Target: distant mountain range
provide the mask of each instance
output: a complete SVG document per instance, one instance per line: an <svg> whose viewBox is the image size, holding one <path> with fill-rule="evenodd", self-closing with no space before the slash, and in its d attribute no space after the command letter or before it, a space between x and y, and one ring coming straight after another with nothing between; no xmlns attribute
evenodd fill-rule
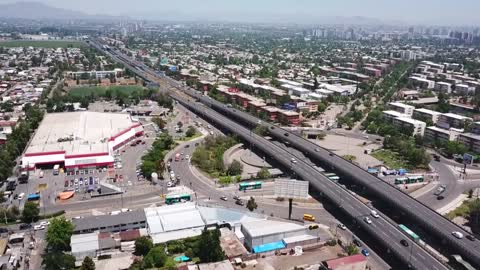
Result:
<svg viewBox="0 0 480 270"><path fill-rule="evenodd" d="M121 19L127 17L119 17L104 15L92 15L78 11L74 11L60 8L53 7L42 3L36 2L15 2L17 3L3 4L0 5L0 18L12 18L31 19L35 20L44 19L69 20L86 19L98 20L113 19Z"/></svg>
<svg viewBox="0 0 480 270"><path fill-rule="evenodd" d="M301 14L297 13L293 14L288 13L280 14L273 12L250 12L247 16L241 12L237 12L234 10L217 14L205 14L191 11L189 12L182 10L165 10L153 11L150 13L139 13L131 12L127 15L118 16L104 15L92 15L83 12L54 7L38 2L31 1L29 2L19 2L7 4L0 4L0 18L13 18L39 20L43 19L54 20L92 20L105 21L134 19L147 20L178 21L193 22L232 22L288 24L331 24L360 25L403 24L402 22L384 21L378 19L360 16L347 17L347 16L315 16L310 13Z"/></svg>

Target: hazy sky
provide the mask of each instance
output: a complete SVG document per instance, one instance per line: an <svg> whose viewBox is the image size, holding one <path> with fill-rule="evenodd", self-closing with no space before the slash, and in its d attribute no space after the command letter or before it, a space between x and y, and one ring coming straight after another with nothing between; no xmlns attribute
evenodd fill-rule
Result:
<svg viewBox="0 0 480 270"><path fill-rule="evenodd" d="M480 0L474 0L75 0L36 0L54 6L96 14L127 15L134 17L142 16L147 18L168 19L197 19L251 21L259 21L263 20L270 21L275 20L279 21L286 20L291 22L297 20L315 22L325 17L344 16L362 16L391 21L400 21L410 24L416 24L420 23L431 24L480 25ZM0 3L11 3L19 0L0 0Z"/></svg>

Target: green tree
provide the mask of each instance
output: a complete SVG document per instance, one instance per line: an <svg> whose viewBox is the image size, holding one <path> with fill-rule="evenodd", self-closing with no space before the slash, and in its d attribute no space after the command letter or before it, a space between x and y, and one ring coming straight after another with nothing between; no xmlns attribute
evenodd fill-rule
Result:
<svg viewBox="0 0 480 270"><path fill-rule="evenodd" d="M74 269L75 267L75 257L69 254L65 254L61 252L48 252L50 253L45 253L42 257L42 263L43 269L48 270L57 270Z"/></svg>
<svg viewBox="0 0 480 270"><path fill-rule="evenodd" d="M323 112L325 111L327 107L325 103L322 102L318 104L317 108L319 112Z"/></svg>
<svg viewBox="0 0 480 270"><path fill-rule="evenodd" d="M160 129L164 129L166 125L167 124L165 120L159 117L154 117L153 119L152 117L152 122L156 124L159 128Z"/></svg>
<svg viewBox="0 0 480 270"><path fill-rule="evenodd" d="M475 199L475 200L471 202L469 208L469 212L468 219L473 232L475 233L479 233L480 231L480 199Z"/></svg>
<svg viewBox="0 0 480 270"><path fill-rule="evenodd" d="M95 264L92 259L88 256L86 257L85 257L80 268L80 270L95 270Z"/></svg>
<svg viewBox="0 0 480 270"><path fill-rule="evenodd" d="M249 211L253 211L258 208L258 206L254 198L252 197L251 196L247 203L246 207Z"/></svg>
<svg viewBox="0 0 480 270"><path fill-rule="evenodd" d="M460 154L462 155L468 151L467 147L463 144L459 142L453 141L448 141L446 144L444 149L446 154L449 156L453 156L455 154Z"/></svg>
<svg viewBox="0 0 480 270"><path fill-rule="evenodd" d="M189 126L186 132L186 136L189 137L193 137L196 133L196 131L194 127L193 126Z"/></svg>
<svg viewBox="0 0 480 270"><path fill-rule="evenodd" d="M237 160L233 160L231 164L229 166L227 172L230 175L240 175L242 173L243 169L243 165Z"/></svg>
<svg viewBox="0 0 480 270"><path fill-rule="evenodd" d="M29 201L25 203L24 208L22 214L22 221L26 223L32 223L38 221L40 211L38 205L39 204Z"/></svg>
<svg viewBox="0 0 480 270"><path fill-rule="evenodd" d="M215 262L223 260L226 257L220 245L220 232L218 229L212 230L208 230L205 228L200 236L198 244L198 256L203 264L204 263Z"/></svg>
<svg viewBox="0 0 480 270"><path fill-rule="evenodd" d="M349 256L352 255L358 254L359 253L359 249L352 243L346 247L346 251Z"/></svg>
<svg viewBox="0 0 480 270"><path fill-rule="evenodd" d="M256 178L262 179L266 179L270 177L270 174L268 169L264 167L259 171L258 171L256 176L258 177Z"/></svg>
<svg viewBox="0 0 480 270"><path fill-rule="evenodd" d="M143 236L138 238L135 240L135 250L134 254L138 256L144 256L153 248L153 244L152 240L148 237L147 236Z"/></svg>
<svg viewBox="0 0 480 270"><path fill-rule="evenodd" d="M257 125L255 129L254 128L254 133L261 136L267 136L269 133L269 131L267 127L262 125Z"/></svg>
<svg viewBox="0 0 480 270"><path fill-rule="evenodd" d="M68 220L63 217L55 218L51 220L46 233L47 250L57 252L70 251L70 240L73 233L74 226L71 221Z"/></svg>
<svg viewBox="0 0 480 270"><path fill-rule="evenodd" d="M166 254L165 255L164 247L162 246L158 246L151 249L144 258L143 260L142 269L149 268L154 268L154 267L158 268L163 267L168 258Z"/></svg>

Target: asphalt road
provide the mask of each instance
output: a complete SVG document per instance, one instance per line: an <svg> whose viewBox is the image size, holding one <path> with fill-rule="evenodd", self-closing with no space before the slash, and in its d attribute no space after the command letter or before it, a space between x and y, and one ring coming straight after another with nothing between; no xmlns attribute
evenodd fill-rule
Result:
<svg viewBox="0 0 480 270"><path fill-rule="evenodd" d="M265 126L269 127L271 136L281 140L287 141L294 147L306 153L313 159L321 163L323 166L331 168L339 174L355 181L359 184L365 187L409 216L413 220L418 220L421 226L430 232L442 239L448 244L450 248L454 249L467 260L475 265L480 266L480 240L471 241L467 239L458 239L451 234L454 231L458 231L466 235L469 233L439 214L430 208L397 189L342 158L335 155L331 156L328 150L324 149L305 139L278 127L267 123L261 122ZM259 119L248 114L226 106L209 98L203 96L197 92L189 91L190 95L194 96L209 106L213 107L224 115L234 118L238 121L251 126L258 124Z"/></svg>
<svg viewBox="0 0 480 270"><path fill-rule="evenodd" d="M251 196L258 197L262 193L266 192L265 189L257 190L238 191L238 189L219 189L212 180L199 174L192 166L189 160L184 159L177 162L171 161L171 168L177 175L181 177L180 184L188 186L198 195L196 200L220 205L223 207L233 208L245 210L245 206L236 205L233 196L240 196L244 202ZM354 237L353 233L348 229L345 231L337 228L338 221L322 207L318 207L294 206L292 215L292 219L297 220L302 220L304 212L314 215L317 223L324 224L330 226L334 231L338 232L340 238L344 241L351 242ZM264 214L285 219L288 219L288 206L277 203L263 203L257 201L258 207L255 211ZM203 137L195 140L183 143L166 156L166 160L173 157L176 153L183 152L185 157L187 155L191 156L195 150L195 143L202 143ZM374 269L390 269L389 265L384 262L373 250L362 242L361 249L366 249L370 251L369 265ZM215 134L220 134L220 131L212 127ZM226 196L228 200L224 201L219 198L222 196ZM350 226L354 224L347 224Z"/></svg>
<svg viewBox="0 0 480 270"><path fill-rule="evenodd" d="M323 192L323 194L351 216L353 221L359 225L385 246L390 248L401 259L405 262L410 264L416 269L447 269L442 264L432 257L422 248L402 234L397 227L388 220L382 217L377 219L372 218L371 224L367 224L364 220L365 217L369 217L372 209L365 205L348 191L343 189L331 181L308 164L301 160L294 163L291 161L294 156L262 137L255 134L251 134L249 130L218 113L199 104L185 103L184 105L195 111L202 117L208 118L213 122L233 132L245 140L254 144L257 148L273 157L287 168L291 167L294 172L303 179L308 179L316 189ZM399 243L403 239L409 242L410 249L406 248ZM176 96L177 99L182 100L181 97Z"/></svg>
<svg viewBox="0 0 480 270"><path fill-rule="evenodd" d="M432 257L424 250L411 241L409 251L399 244L400 240L406 238L395 225L382 218L377 219L369 225L363 222L363 217L369 215L371 209L364 205L360 202L346 190L342 190L317 171L307 164L300 161L294 167L297 174L304 179L309 180L316 189L322 191L331 200L339 204L339 206L352 216L354 220L381 243L392 250L403 261L411 264L415 269L445 269L445 267ZM260 150L273 156L286 167L290 167L291 154L279 149L264 139L256 135L252 136L250 132L243 127L219 114L215 113L210 110L199 108L203 106L195 104L190 100L180 96L176 96L177 101L183 99L186 106L215 122L219 125L234 132L245 140L255 144ZM297 141L289 140L294 146L324 162L328 159L327 163L334 168L338 165L343 165L348 168L338 168L345 174L349 175L354 178L363 178L366 172L338 157L328 158L329 154L327 151L322 149L319 154L311 153L317 146L313 146L301 138L297 138ZM251 121L253 118L256 124L259 120L250 116L239 115L235 110L231 111L223 109L224 104L215 104L199 95L197 97L210 106L215 106L219 109L237 118L242 116L245 122ZM147 78L158 77L155 72L149 70L142 64L138 65L134 63L135 67L129 66L141 76ZM445 230L436 230L440 235L449 238L452 243L458 247L459 245L452 241L450 234L445 232ZM461 247L461 252L469 257L475 257L475 255ZM276 137L281 137L285 131L279 129L273 132ZM131 60L121 60L117 57L114 57L127 64L127 66L133 63ZM366 186L373 184L377 185L378 179L373 183L367 181ZM379 189L373 191L384 194L385 190ZM408 200L402 202L404 204L403 208L411 202ZM409 213L417 209L413 208L405 212ZM371 174L364 179L371 178ZM426 217L419 217L420 221ZM408 195L402 194L406 196L411 200ZM413 216L418 217L414 212ZM180 85L177 82L176 87ZM294 137L293 133L290 138Z"/></svg>

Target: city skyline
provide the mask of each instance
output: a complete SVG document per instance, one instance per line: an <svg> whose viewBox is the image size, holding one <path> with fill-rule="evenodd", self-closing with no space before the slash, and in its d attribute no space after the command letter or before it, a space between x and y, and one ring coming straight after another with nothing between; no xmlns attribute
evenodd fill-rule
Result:
<svg viewBox="0 0 480 270"><path fill-rule="evenodd" d="M257 1L246 0L241 2L230 2L215 0L205 0L199 5L193 0L170 2L143 0L121 3L111 0L99 1L86 0L79 2L70 2L58 0L39 0L31 1L49 5L53 7L83 12L90 14L101 14L119 16L127 16L134 19L193 21L219 21L236 22L302 24L331 23L350 24L358 23L363 24L400 24L413 25L417 24L434 25L476 26L480 24L480 19L474 12L480 9L480 2L471 0L462 0L454 2L442 0L440 1L426 0L419 2L409 0L393 3L376 0L357 1L347 0L332 2L305 0L298 3L284 0L275 1L271 0ZM27 1L0 0L0 4L9 4ZM463 6L468 8L459 12L451 12Z"/></svg>

